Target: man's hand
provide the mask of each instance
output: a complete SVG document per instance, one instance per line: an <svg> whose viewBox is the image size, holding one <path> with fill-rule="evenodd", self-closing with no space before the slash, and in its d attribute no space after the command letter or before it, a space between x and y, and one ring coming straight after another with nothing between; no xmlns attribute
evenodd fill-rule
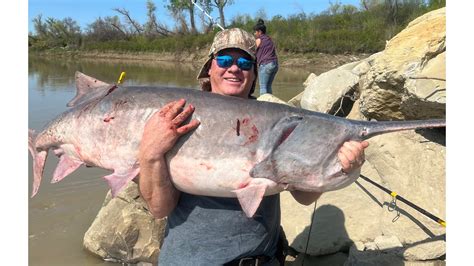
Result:
<svg viewBox="0 0 474 266"><path fill-rule="evenodd" d="M364 149L368 147L369 143L366 141L359 142L355 141L348 141L343 144L338 153L338 157L342 166L344 173L348 174L357 169L361 167L365 160ZM294 191L290 191L296 201L303 205L307 205L311 204L317 200L322 194L322 192L314 192Z"/></svg>
<svg viewBox="0 0 474 266"><path fill-rule="evenodd" d="M182 124L194 111L194 107L190 104L183 110L186 101L183 99L168 103L160 111L155 113L148 121L145 126L142 140L140 145L139 154L140 158L152 161L162 158L168 151L172 149L178 139L183 135L198 127L200 123L198 120L193 120L187 124L183 125Z"/></svg>
<svg viewBox="0 0 474 266"><path fill-rule="evenodd" d="M338 153L338 157L342 166L342 168L345 173L349 173L352 171L361 167L365 161L364 149L368 147L370 144L366 141L359 142L355 141L346 141L340 149Z"/></svg>
<svg viewBox="0 0 474 266"><path fill-rule="evenodd" d="M179 201L180 193L174 186L171 181L165 158L166 153L171 150L179 138L199 126L199 121L193 120L187 124L182 125L190 116L194 112L194 108L191 104L183 110L186 101L182 99L171 103L164 106L160 111L155 113L148 121L145 126L143 135L139 150L138 158L140 166L140 174L139 185L140 193L147 204L152 214L157 218L162 218L170 214Z"/></svg>

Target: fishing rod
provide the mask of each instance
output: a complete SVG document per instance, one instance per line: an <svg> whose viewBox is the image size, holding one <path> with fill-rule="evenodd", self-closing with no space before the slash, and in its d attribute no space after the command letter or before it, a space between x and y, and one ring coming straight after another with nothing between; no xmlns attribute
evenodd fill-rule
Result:
<svg viewBox="0 0 474 266"><path fill-rule="evenodd" d="M196 0L190 0L196 7L208 17L211 21L212 24L213 22L213 25L217 25L221 30L224 30L224 27L223 27L215 20L201 7L196 3Z"/></svg>
<svg viewBox="0 0 474 266"><path fill-rule="evenodd" d="M360 177L366 181L374 185L390 195L395 199L399 200L403 202L414 209L423 214L434 221L441 225L441 226L446 227L446 222L442 219L432 214L418 206L407 200L395 192L388 189L373 181L367 177L361 174L360 173Z"/></svg>

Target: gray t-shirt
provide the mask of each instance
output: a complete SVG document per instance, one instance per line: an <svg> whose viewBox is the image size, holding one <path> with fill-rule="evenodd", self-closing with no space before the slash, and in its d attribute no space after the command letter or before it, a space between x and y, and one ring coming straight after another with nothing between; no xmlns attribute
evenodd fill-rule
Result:
<svg viewBox="0 0 474 266"><path fill-rule="evenodd" d="M243 212L237 198L223 198L198 196L185 193L181 193L180 199L177 206L169 216L164 242L160 252L158 265L221 265L238 258L263 255L274 257L279 234L280 216L280 201L279 194L264 197L254 217L248 219Z"/></svg>

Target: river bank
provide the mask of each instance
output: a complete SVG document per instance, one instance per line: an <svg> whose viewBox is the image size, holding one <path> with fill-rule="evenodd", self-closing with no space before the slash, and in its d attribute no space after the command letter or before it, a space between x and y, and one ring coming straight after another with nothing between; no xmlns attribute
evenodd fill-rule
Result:
<svg viewBox="0 0 474 266"><path fill-rule="evenodd" d="M92 51L70 50L56 50L38 51L30 51L29 54L35 56L57 57L61 58L76 59L112 60L139 61L143 63L152 63L157 61L166 62L175 62L195 64L200 65L206 60L208 49L202 49L191 52L186 51L173 53L165 52L160 53L154 52L135 52L127 51L123 52L113 51ZM278 54L280 66L285 67L319 68L323 65L325 69L330 69L351 62L357 61L367 57L371 54L340 54L336 55L323 53L289 53L281 52Z"/></svg>

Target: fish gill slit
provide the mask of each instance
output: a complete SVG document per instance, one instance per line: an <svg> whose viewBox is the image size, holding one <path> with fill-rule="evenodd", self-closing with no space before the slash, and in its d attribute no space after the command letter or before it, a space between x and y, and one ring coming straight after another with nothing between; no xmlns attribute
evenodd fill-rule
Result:
<svg viewBox="0 0 474 266"><path fill-rule="evenodd" d="M293 126L284 130L278 142L278 145L280 145L289 137L296 127L296 126L297 125Z"/></svg>

